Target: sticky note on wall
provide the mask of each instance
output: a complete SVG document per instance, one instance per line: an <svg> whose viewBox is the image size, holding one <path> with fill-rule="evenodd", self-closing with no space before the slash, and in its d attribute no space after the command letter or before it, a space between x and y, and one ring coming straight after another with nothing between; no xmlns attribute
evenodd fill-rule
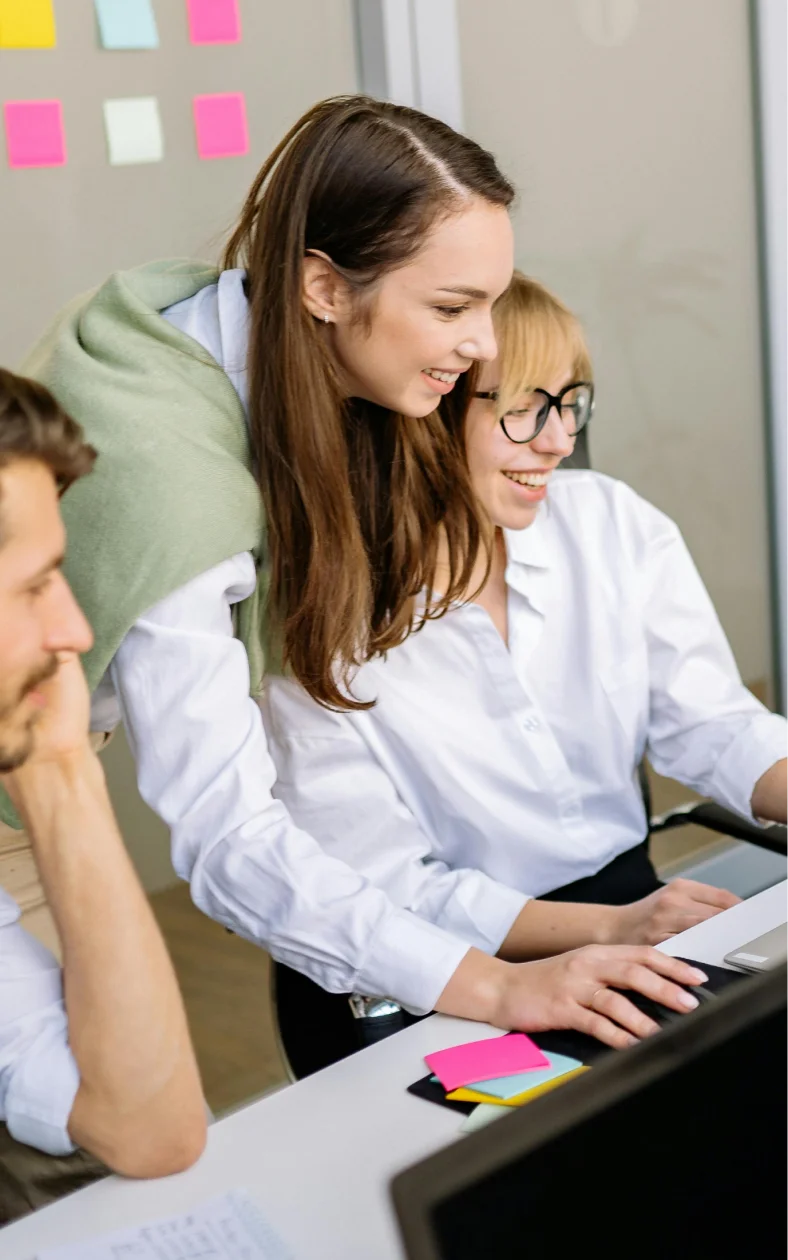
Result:
<svg viewBox="0 0 788 1260"><path fill-rule="evenodd" d="M187 0L189 26L191 42L197 44L235 43L241 39L240 17L237 0Z"/></svg>
<svg viewBox="0 0 788 1260"><path fill-rule="evenodd" d="M155 97L112 98L105 101L103 106L110 165L124 165L157 162L162 160L164 151L163 136L158 102Z"/></svg>
<svg viewBox="0 0 788 1260"><path fill-rule="evenodd" d="M0 48L53 48L56 42L56 31L52 0L0 0Z"/></svg>
<svg viewBox="0 0 788 1260"><path fill-rule="evenodd" d="M57 100L9 101L4 103L4 115L9 165L13 168L56 166L66 164L66 153L61 101Z"/></svg>
<svg viewBox="0 0 788 1260"><path fill-rule="evenodd" d="M241 155L248 152L249 140L244 97L241 93L196 96L193 103L198 152L201 159L208 159Z"/></svg>
<svg viewBox="0 0 788 1260"><path fill-rule="evenodd" d="M153 49L159 46L158 32L151 0L94 0L102 47L109 50L134 50Z"/></svg>

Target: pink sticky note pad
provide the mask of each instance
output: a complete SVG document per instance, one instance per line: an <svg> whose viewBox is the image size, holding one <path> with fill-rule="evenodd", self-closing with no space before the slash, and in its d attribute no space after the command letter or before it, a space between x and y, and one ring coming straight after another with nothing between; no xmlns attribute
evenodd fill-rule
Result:
<svg viewBox="0 0 788 1260"><path fill-rule="evenodd" d="M241 37L240 19L237 0L187 0L190 37L193 44L237 43Z"/></svg>
<svg viewBox="0 0 788 1260"><path fill-rule="evenodd" d="M465 1044L439 1051L425 1057L426 1062L448 1092L473 1082L479 1082L539 1068L549 1067L549 1061L539 1048L525 1034L513 1033L499 1037Z"/></svg>
<svg viewBox="0 0 788 1260"><path fill-rule="evenodd" d="M195 96L193 104L199 157L206 159L240 155L248 152L249 140L244 97L242 93Z"/></svg>
<svg viewBox="0 0 788 1260"><path fill-rule="evenodd" d="M13 168L25 168L63 165L66 161L66 154L61 102L57 100L29 100L25 101L7 101L4 106L5 124L9 165Z"/></svg>

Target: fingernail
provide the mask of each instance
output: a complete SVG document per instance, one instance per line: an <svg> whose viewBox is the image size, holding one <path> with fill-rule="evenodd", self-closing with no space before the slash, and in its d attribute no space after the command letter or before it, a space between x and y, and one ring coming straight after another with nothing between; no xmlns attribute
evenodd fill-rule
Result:
<svg viewBox="0 0 788 1260"><path fill-rule="evenodd" d="M698 969L692 969L693 978L693 982L698 984L708 983L708 976L703 972Z"/></svg>
<svg viewBox="0 0 788 1260"><path fill-rule="evenodd" d="M682 990L679 996L680 1003L689 1011L698 1007L699 1003L698 999L694 995Z"/></svg>

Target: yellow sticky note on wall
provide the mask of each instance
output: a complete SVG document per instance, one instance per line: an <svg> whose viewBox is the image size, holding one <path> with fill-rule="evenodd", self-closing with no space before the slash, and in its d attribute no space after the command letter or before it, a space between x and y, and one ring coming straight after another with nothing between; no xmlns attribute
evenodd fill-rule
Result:
<svg viewBox="0 0 788 1260"><path fill-rule="evenodd" d="M55 46L56 40L55 21L52 0L0 0L0 48L51 48Z"/></svg>

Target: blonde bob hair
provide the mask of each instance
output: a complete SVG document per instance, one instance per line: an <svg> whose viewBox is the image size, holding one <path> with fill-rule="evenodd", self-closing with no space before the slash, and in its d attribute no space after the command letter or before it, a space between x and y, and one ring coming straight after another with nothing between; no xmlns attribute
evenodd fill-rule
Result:
<svg viewBox="0 0 788 1260"><path fill-rule="evenodd" d="M500 371L496 408L499 418L514 407L522 396L537 388L544 388L569 364L570 375L577 381L593 382L591 359L581 326L575 315L543 285L515 269L509 287L494 304L493 318L498 348Z"/></svg>

